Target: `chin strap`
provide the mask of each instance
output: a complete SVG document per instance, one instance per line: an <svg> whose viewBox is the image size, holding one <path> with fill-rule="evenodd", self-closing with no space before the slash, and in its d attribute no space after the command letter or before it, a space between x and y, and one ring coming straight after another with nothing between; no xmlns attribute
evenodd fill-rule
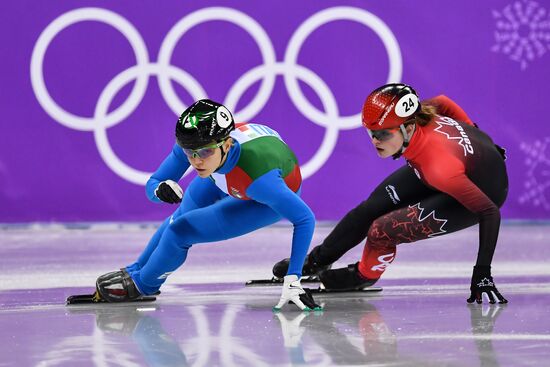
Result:
<svg viewBox="0 0 550 367"><path fill-rule="evenodd" d="M391 157L395 160L399 159L406 150L409 145L412 134L410 135L408 134L404 123L400 125L400 130L402 134L404 139L403 144L399 151L393 155ZM413 134L416 128L415 126L412 132Z"/></svg>
<svg viewBox="0 0 550 367"><path fill-rule="evenodd" d="M218 168L219 168L223 165L223 161L226 154L223 149L221 145L220 147L221 153L221 157L220 164Z"/></svg>
<svg viewBox="0 0 550 367"><path fill-rule="evenodd" d="M221 158L219 166L218 166L214 172L216 172L222 167L224 162L223 161L226 154L221 146L219 147L221 151Z"/></svg>
<svg viewBox="0 0 550 367"><path fill-rule="evenodd" d="M223 166L224 162L224 158L226 154L226 152L224 152L223 147L223 146L218 147L220 148L221 152L221 158L220 163L218 167L214 172L216 172Z"/></svg>

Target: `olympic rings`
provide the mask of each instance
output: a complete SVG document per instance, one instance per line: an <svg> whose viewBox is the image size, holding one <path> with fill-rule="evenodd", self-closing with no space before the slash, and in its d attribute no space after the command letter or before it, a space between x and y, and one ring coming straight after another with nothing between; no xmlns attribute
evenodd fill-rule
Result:
<svg viewBox="0 0 550 367"><path fill-rule="evenodd" d="M209 21L226 21L239 26L251 36L258 46L262 56L262 63L242 75L229 90L223 103L234 112L236 120L251 121L266 105L273 91L277 74L281 75L292 102L301 114L314 123L326 129L321 145L315 154L302 167L303 178L311 177L329 158L337 142L339 130L353 129L361 126L360 115L340 116L337 102L331 90L321 78L311 70L297 63L298 54L306 39L320 26L338 20L348 20L357 22L373 30L383 43L389 60L389 71L386 82L398 82L402 74L402 58L397 40L387 25L379 18L367 11L359 8L341 6L321 10L304 21L291 37L282 62L277 62L273 45L267 33L258 22L243 12L228 7L211 7L198 10L182 18L170 29L160 47L157 62L151 62L143 38L130 22L115 12L106 9L89 7L72 10L53 20L39 36L32 53L30 69L32 87L39 103L50 117L66 127L83 131L93 131L96 144L102 158L110 169L125 180L140 185L145 184L151 173L141 171L131 167L118 158L111 147L107 135L107 129L125 120L140 104L145 94L150 76L156 76L162 96L171 110L178 116L186 107L175 92L171 84L172 79L185 88L194 99L207 98L207 93L194 77L180 68L171 64L171 57L178 42L187 31L196 26ZM82 21L98 21L112 26L128 39L136 58L136 65L124 70L112 79L102 91L96 104L94 116L90 118L75 115L65 110L53 100L46 87L43 72L44 56L52 40L65 28ZM135 84L129 96L118 108L109 112L110 104L120 89L135 79ZM325 112L320 111L307 100L299 87L298 80L308 84L320 99ZM238 101L247 89L261 79L261 84L256 95L247 106L235 111Z"/></svg>

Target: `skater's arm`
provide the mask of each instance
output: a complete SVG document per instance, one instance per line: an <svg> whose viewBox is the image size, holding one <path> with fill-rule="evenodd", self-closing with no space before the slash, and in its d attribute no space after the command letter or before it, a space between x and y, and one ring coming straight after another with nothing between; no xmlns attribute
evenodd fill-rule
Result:
<svg viewBox="0 0 550 367"><path fill-rule="evenodd" d="M303 265L313 234L315 223L315 217L311 210L298 194L289 189L281 176L280 170L272 170L254 181L247 190L247 195L254 200L267 205L292 223L294 227L289 269L288 274L294 274L300 277Z"/></svg>
<svg viewBox="0 0 550 367"><path fill-rule="evenodd" d="M437 189L453 197L465 207L469 210L477 215L479 219L479 249L477 257L476 265L481 265L488 266L491 264L498 237L501 217L499 208L483 191L468 178L464 171L463 165L458 162L447 162L447 169L456 173L446 175L439 172L436 173L428 171L425 176L427 183Z"/></svg>
<svg viewBox="0 0 550 367"><path fill-rule="evenodd" d="M148 180L146 184L146 194L150 201L157 202L162 202L155 194L155 191L162 181L171 180L177 182L183 175L190 165L190 164L182 149L175 143L172 150L159 167Z"/></svg>

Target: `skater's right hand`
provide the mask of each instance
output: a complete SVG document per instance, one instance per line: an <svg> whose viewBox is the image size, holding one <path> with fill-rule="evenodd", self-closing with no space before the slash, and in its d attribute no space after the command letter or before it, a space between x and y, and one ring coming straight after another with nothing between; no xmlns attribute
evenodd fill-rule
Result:
<svg viewBox="0 0 550 367"><path fill-rule="evenodd" d="M316 304L311 294L308 289L303 289L300 283L300 280L297 275L286 275L284 278L284 282L281 296L279 302L273 309L273 311L280 311L283 306L288 302L291 301L298 307L302 310L306 311L315 310L323 310L318 304Z"/></svg>
<svg viewBox="0 0 550 367"><path fill-rule="evenodd" d="M507 299L505 299L497 289L494 283L491 273L491 266L480 266L476 265L474 268L470 288L471 294L467 301L469 303L477 302L479 304L483 303L482 298L483 293L486 294L491 304L498 302L500 304L508 303Z"/></svg>
<svg viewBox="0 0 550 367"><path fill-rule="evenodd" d="M179 203L182 201L183 191L181 187L174 181L170 180L166 180L161 182L156 189L154 193L157 198L164 202L172 204Z"/></svg>

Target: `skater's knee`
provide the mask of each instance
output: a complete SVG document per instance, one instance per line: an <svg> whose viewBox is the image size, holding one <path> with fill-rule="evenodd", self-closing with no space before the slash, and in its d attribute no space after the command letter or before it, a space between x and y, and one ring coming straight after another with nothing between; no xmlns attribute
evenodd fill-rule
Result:
<svg viewBox="0 0 550 367"><path fill-rule="evenodd" d="M177 226L173 223L167 227L163 233L162 238L163 243L169 243L183 249L188 249L197 241L194 239L192 227L188 220L184 218L179 218Z"/></svg>
<svg viewBox="0 0 550 367"><path fill-rule="evenodd" d="M382 225L382 221L376 220L370 227L367 235L367 239L366 246L373 249L381 249L391 247L397 245L400 241L390 233L384 229Z"/></svg>

